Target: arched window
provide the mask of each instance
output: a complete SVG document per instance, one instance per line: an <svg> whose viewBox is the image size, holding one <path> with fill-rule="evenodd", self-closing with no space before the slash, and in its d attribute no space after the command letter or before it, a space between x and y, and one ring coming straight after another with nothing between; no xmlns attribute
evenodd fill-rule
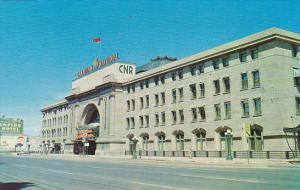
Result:
<svg viewBox="0 0 300 190"><path fill-rule="evenodd" d="M218 127L215 131L218 133L219 137L220 146L220 150L227 150L227 145L226 141L225 132L228 130L226 129L230 129L232 132L232 129L226 126L220 126L222 127ZM231 142L233 142L232 140Z"/></svg>
<svg viewBox="0 0 300 190"><path fill-rule="evenodd" d="M202 128L197 128L195 129L191 132L195 135L196 149L197 150L204 150L204 145L206 138L206 130L205 130Z"/></svg>
<svg viewBox="0 0 300 190"><path fill-rule="evenodd" d="M263 143L262 134L263 128L260 126L255 124L251 126L250 131L249 142L250 150L262 150L263 148Z"/></svg>
<svg viewBox="0 0 300 190"><path fill-rule="evenodd" d="M184 134L182 133L180 133L176 135L176 150L184 150Z"/></svg>
<svg viewBox="0 0 300 190"><path fill-rule="evenodd" d="M164 151L165 149L165 144L166 142L165 137L165 133L161 131L157 132L156 132L155 136L157 136L158 140L157 138L158 142L157 140L158 144L158 151Z"/></svg>
<svg viewBox="0 0 300 190"><path fill-rule="evenodd" d="M143 141L142 142L142 148L145 152L146 151L148 150L149 138L149 134L147 133L143 133L139 136L142 137Z"/></svg>

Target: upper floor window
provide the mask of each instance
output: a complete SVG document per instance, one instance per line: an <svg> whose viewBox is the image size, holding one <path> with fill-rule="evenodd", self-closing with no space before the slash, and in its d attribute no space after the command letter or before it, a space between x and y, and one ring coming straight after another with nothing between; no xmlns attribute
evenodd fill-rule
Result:
<svg viewBox="0 0 300 190"><path fill-rule="evenodd" d="M164 105L165 103L165 92L162 92L161 95L161 104Z"/></svg>
<svg viewBox="0 0 300 190"><path fill-rule="evenodd" d="M145 83L146 88L149 88L149 79L147 79L146 78Z"/></svg>
<svg viewBox="0 0 300 190"><path fill-rule="evenodd" d="M229 77L225 77L224 79L223 77L224 89L224 93L230 93L230 78Z"/></svg>
<svg viewBox="0 0 300 190"><path fill-rule="evenodd" d="M179 110L179 113L180 123L184 123L184 111L183 110Z"/></svg>
<svg viewBox="0 0 300 190"><path fill-rule="evenodd" d="M159 104L159 95L157 94L155 94L155 106L158 106Z"/></svg>
<svg viewBox="0 0 300 190"><path fill-rule="evenodd" d="M206 119L205 106L202 106L198 108L199 110L200 117L201 121L207 120Z"/></svg>
<svg viewBox="0 0 300 190"><path fill-rule="evenodd" d="M252 72L253 80L253 87L256 88L260 87L260 75L258 70Z"/></svg>
<svg viewBox="0 0 300 190"><path fill-rule="evenodd" d="M165 125L165 112L161 112L161 125Z"/></svg>
<svg viewBox="0 0 300 190"><path fill-rule="evenodd" d="M135 127L135 121L134 117L131 117L131 128L134 129Z"/></svg>
<svg viewBox="0 0 300 190"><path fill-rule="evenodd" d="M146 95L146 108L149 108L149 95Z"/></svg>
<svg viewBox="0 0 300 190"><path fill-rule="evenodd" d="M130 102L131 101L127 100L127 111L130 111Z"/></svg>
<svg viewBox="0 0 300 190"><path fill-rule="evenodd" d="M156 86L159 85L159 78L157 77L155 77L154 80Z"/></svg>
<svg viewBox="0 0 300 190"><path fill-rule="evenodd" d="M248 89L248 78L247 73L242 73L241 76L242 90L244 90Z"/></svg>
<svg viewBox="0 0 300 190"><path fill-rule="evenodd" d="M199 74L204 73L204 62L203 64L199 64L198 68Z"/></svg>
<svg viewBox="0 0 300 190"><path fill-rule="evenodd" d="M145 126L146 128L149 127L149 115L145 115L145 122L146 122Z"/></svg>
<svg viewBox="0 0 300 190"><path fill-rule="evenodd" d="M220 84L219 80L214 80L213 82L214 84L215 92L216 96L218 94L220 94Z"/></svg>
<svg viewBox="0 0 300 190"><path fill-rule="evenodd" d="M249 103L247 99L241 101L242 111L242 117L249 117Z"/></svg>
<svg viewBox="0 0 300 190"><path fill-rule="evenodd" d="M199 85L200 89L200 97L205 97L205 87L204 83L200 83Z"/></svg>
<svg viewBox="0 0 300 190"><path fill-rule="evenodd" d="M195 99L197 97L196 84L192 84L188 86L190 86L191 96L192 94L192 99Z"/></svg>
<svg viewBox="0 0 300 190"><path fill-rule="evenodd" d="M196 73L196 71L195 66L191 66L190 68L190 72L193 77Z"/></svg>
<svg viewBox="0 0 300 190"><path fill-rule="evenodd" d="M140 97L140 109L143 109L144 107L144 101L143 97Z"/></svg>
<svg viewBox="0 0 300 190"><path fill-rule="evenodd" d="M179 93L179 101L183 101L184 98L183 89L182 87L178 89Z"/></svg>
<svg viewBox="0 0 300 190"><path fill-rule="evenodd" d="M298 51L298 47L294 45L292 45L292 55L293 57L297 57Z"/></svg>
<svg viewBox="0 0 300 190"><path fill-rule="evenodd" d="M217 60L213 60L213 66L214 70L220 69L219 68L219 61Z"/></svg>
<svg viewBox="0 0 300 190"><path fill-rule="evenodd" d="M132 110L135 110L135 101L136 100L132 99Z"/></svg>
<svg viewBox="0 0 300 190"><path fill-rule="evenodd" d="M172 81L175 81L176 79L176 72L172 72Z"/></svg>
<svg viewBox="0 0 300 190"><path fill-rule="evenodd" d="M295 99L296 109L296 115L300 115L300 97L296 97Z"/></svg>
<svg viewBox="0 0 300 190"><path fill-rule="evenodd" d="M127 85L127 92L130 93L130 89L131 89L130 85Z"/></svg>
<svg viewBox="0 0 300 190"><path fill-rule="evenodd" d="M161 84L165 84L165 75L161 75L160 78Z"/></svg>
<svg viewBox="0 0 300 190"><path fill-rule="evenodd" d="M253 99L254 107L254 116L258 116L262 115L261 104L261 98L255 98Z"/></svg>
<svg viewBox="0 0 300 190"><path fill-rule="evenodd" d="M225 67L229 66L229 56L226 56L222 58L222 63L223 67Z"/></svg>
<svg viewBox="0 0 300 190"><path fill-rule="evenodd" d="M171 114L172 112L172 124L175 124L177 122L177 118L176 111L172 111ZM300 112L299 111L299 113L300 113Z"/></svg>
<svg viewBox="0 0 300 190"><path fill-rule="evenodd" d="M252 50L251 48L251 57L252 61L253 59L257 59L258 57L258 49L257 48L253 48Z"/></svg>
<svg viewBox="0 0 300 190"><path fill-rule="evenodd" d="M157 114L155 114L155 126L158 126L159 124L159 115Z"/></svg>
<svg viewBox="0 0 300 190"><path fill-rule="evenodd" d="M215 111L215 120L220 120L221 118L221 109L220 104L216 104L214 105Z"/></svg>
<svg viewBox="0 0 300 190"><path fill-rule="evenodd" d="M192 113L192 122L196 122L197 120L197 109L195 108L193 108L191 109Z"/></svg>
<svg viewBox="0 0 300 190"><path fill-rule="evenodd" d="M172 101L173 99L172 103L176 103L176 89L173 89L172 92Z"/></svg>
<svg viewBox="0 0 300 190"><path fill-rule="evenodd" d="M225 117L226 119L230 119L231 117L231 103L229 102L225 102L224 105L225 113Z"/></svg>
<svg viewBox="0 0 300 190"><path fill-rule="evenodd" d="M144 124L143 116L139 116L140 122L140 128L143 128Z"/></svg>
<svg viewBox="0 0 300 190"><path fill-rule="evenodd" d="M135 83L133 83L132 86L132 92L135 92Z"/></svg>
<svg viewBox="0 0 300 190"><path fill-rule="evenodd" d="M178 70L178 75L179 79L182 79L183 77L183 70L181 69L182 70Z"/></svg>
<svg viewBox="0 0 300 190"><path fill-rule="evenodd" d="M244 51L240 52L239 56L240 60L240 62L246 62L247 60L247 51Z"/></svg>
<svg viewBox="0 0 300 190"><path fill-rule="evenodd" d="M144 87L144 82L140 82L140 89L143 89Z"/></svg>

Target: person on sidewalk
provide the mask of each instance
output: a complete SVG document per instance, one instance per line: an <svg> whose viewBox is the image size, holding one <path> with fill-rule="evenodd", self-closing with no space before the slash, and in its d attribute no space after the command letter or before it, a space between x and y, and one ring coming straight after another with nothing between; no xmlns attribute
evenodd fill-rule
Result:
<svg viewBox="0 0 300 190"><path fill-rule="evenodd" d="M191 148L189 151L189 158L192 159L192 152L193 152Z"/></svg>
<svg viewBox="0 0 300 190"><path fill-rule="evenodd" d="M141 148L139 148L139 149L139 157L141 160L142 152Z"/></svg>

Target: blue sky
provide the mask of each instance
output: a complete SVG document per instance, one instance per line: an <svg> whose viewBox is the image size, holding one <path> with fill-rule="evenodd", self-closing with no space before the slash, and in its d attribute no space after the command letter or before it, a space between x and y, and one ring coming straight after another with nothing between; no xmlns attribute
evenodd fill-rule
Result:
<svg viewBox="0 0 300 190"><path fill-rule="evenodd" d="M141 65L158 55L167 55L181 58L263 30L272 27L278 27L295 32L300 33L300 18L299 3L295 1L179 1L172 0L163 1L52 1L0 0L0 114L9 117L16 117L23 118L25 122L25 133L35 135L39 134L41 123L40 107L60 99L69 93L71 86L71 82L76 72L92 63L97 56L104 58L114 53L118 52L122 61L126 61ZM91 39L96 36L102 36L101 56L99 52L99 46L91 43Z"/></svg>

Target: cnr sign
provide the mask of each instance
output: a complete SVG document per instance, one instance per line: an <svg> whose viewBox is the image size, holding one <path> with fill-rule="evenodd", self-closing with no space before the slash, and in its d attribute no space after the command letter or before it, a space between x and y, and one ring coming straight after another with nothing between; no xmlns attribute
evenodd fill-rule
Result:
<svg viewBox="0 0 300 190"><path fill-rule="evenodd" d="M133 66L129 65L120 65L119 68L120 73L127 74L133 74Z"/></svg>

